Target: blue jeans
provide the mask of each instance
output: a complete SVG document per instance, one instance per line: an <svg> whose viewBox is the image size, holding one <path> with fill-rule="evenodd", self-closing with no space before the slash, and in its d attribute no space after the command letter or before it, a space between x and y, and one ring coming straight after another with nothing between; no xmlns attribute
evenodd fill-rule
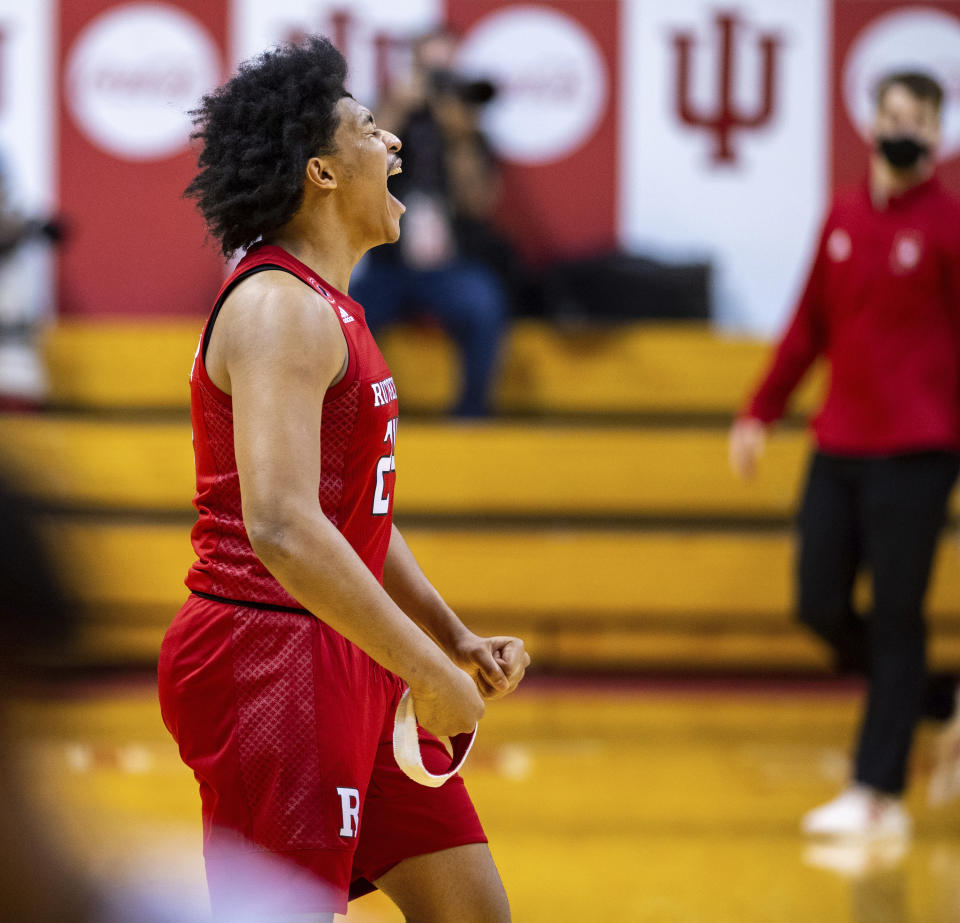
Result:
<svg viewBox="0 0 960 923"><path fill-rule="evenodd" d="M459 416L481 416L489 411L491 387L507 317L507 298L497 275L482 263L459 259L434 270L415 270L401 263L372 256L365 261L363 272L351 286L350 295L363 306L369 328L375 334L386 326L418 316L426 315L436 318L460 350L462 362L462 388L453 412Z"/></svg>

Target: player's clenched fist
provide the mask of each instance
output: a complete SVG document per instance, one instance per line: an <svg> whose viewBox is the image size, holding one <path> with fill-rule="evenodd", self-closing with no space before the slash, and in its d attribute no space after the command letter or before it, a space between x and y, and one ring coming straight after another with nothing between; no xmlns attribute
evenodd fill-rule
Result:
<svg viewBox="0 0 960 923"><path fill-rule="evenodd" d="M530 658L521 639L507 636L483 638L473 635L460 642L451 656L460 667L472 676L482 696L488 700L502 697L512 692L520 683L530 662Z"/></svg>
<svg viewBox="0 0 960 923"><path fill-rule="evenodd" d="M440 676L431 676L429 681L410 687L418 724L426 730L440 737L447 737L472 731L484 714L485 705L474 682L464 671L451 664Z"/></svg>

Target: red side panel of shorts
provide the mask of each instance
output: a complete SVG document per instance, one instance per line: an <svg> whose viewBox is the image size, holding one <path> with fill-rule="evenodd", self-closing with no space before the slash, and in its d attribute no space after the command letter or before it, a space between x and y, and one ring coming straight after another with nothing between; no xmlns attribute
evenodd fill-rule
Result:
<svg viewBox="0 0 960 923"><path fill-rule="evenodd" d="M412 781L399 769L394 758L391 738L381 740L365 804L359 844L354 860L351 897L356 897L372 889L365 883L374 881L395 865L405 859L463 845L488 842L462 779L456 775L439 788L430 788ZM421 748L426 768L433 772L444 772L449 766L451 758L439 740L421 729Z"/></svg>

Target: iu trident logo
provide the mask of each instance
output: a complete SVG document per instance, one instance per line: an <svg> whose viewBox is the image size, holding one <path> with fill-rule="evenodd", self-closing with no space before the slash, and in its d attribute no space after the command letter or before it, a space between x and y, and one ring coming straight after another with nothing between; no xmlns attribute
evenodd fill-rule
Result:
<svg viewBox="0 0 960 923"><path fill-rule="evenodd" d="M712 112L708 113L697 110L691 101L691 77L693 48L696 42L695 36L688 32L676 32L672 38L676 59L676 109L678 117L684 124L711 132L714 138L712 161L717 164L734 164L736 156L732 143L733 131L740 129L758 129L770 120L774 110L777 78L777 61L781 40L778 35L768 34L759 36L759 49L762 60L762 76L759 100L751 113L738 108L733 98L737 46L736 39L737 29L741 22L735 12L719 12L714 19L719 46L717 56L717 99Z"/></svg>

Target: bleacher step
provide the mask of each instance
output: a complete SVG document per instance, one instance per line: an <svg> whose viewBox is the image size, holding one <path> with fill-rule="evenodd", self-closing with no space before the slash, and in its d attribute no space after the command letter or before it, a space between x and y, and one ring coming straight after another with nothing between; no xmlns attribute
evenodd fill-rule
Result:
<svg viewBox="0 0 960 923"><path fill-rule="evenodd" d="M790 613L792 542L789 532L749 535L722 532L536 531L431 530L415 528L403 531L425 571L468 623L483 631L529 634L544 666L560 668L578 650L585 659L595 654L602 664L651 668L663 657L662 666L698 668L708 663L736 668L763 668L761 652L768 651L767 668L804 668L822 665L822 653L794 623ZM182 582L193 555L184 526L51 517L46 526L51 546L59 556L69 595L84 612L81 650L97 661L120 660L135 653L139 661L155 657L160 635L187 594ZM960 646L955 643L960 634L960 549L951 540L943 540L929 602L934 652L941 662L960 668Z"/></svg>
<svg viewBox="0 0 960 923"><path fill-rule="evenodd" d="M757 480L747 485L736 480L727 467L725 430L493 423L429 423L401 422L397 450L398 479L396 510L398 517L538 517L726 519L748 526L759 517L787 519L795 508L810 451L806 434L785 430L772 436ZM55 417L0 415L1 456L23 473L25 488L49 505L75 509L191 515L194 474L189 422L138 423Z"/></svg>
<svg viewBox="0 0 960 923"><path fill-rule="evenodd" d="M521 320L513 323L505 342L495 401L498 411L534 414L733 414L769 359L769 345L755 340L724 338L703 324L632 323L608 327L561 328L541 321ZM48 332L45 342L54 405L62 408L165 410L188 407L187 379L197 345L202 319L168 321L61 322ZM407 326L387 332L382 338L382 348L397 381L402 410L439 413L453 405L458 381L458 358L448 338L438 328ZM823 383L816 374L797 396L796 407L803 412L811 407Z"/></svg>

